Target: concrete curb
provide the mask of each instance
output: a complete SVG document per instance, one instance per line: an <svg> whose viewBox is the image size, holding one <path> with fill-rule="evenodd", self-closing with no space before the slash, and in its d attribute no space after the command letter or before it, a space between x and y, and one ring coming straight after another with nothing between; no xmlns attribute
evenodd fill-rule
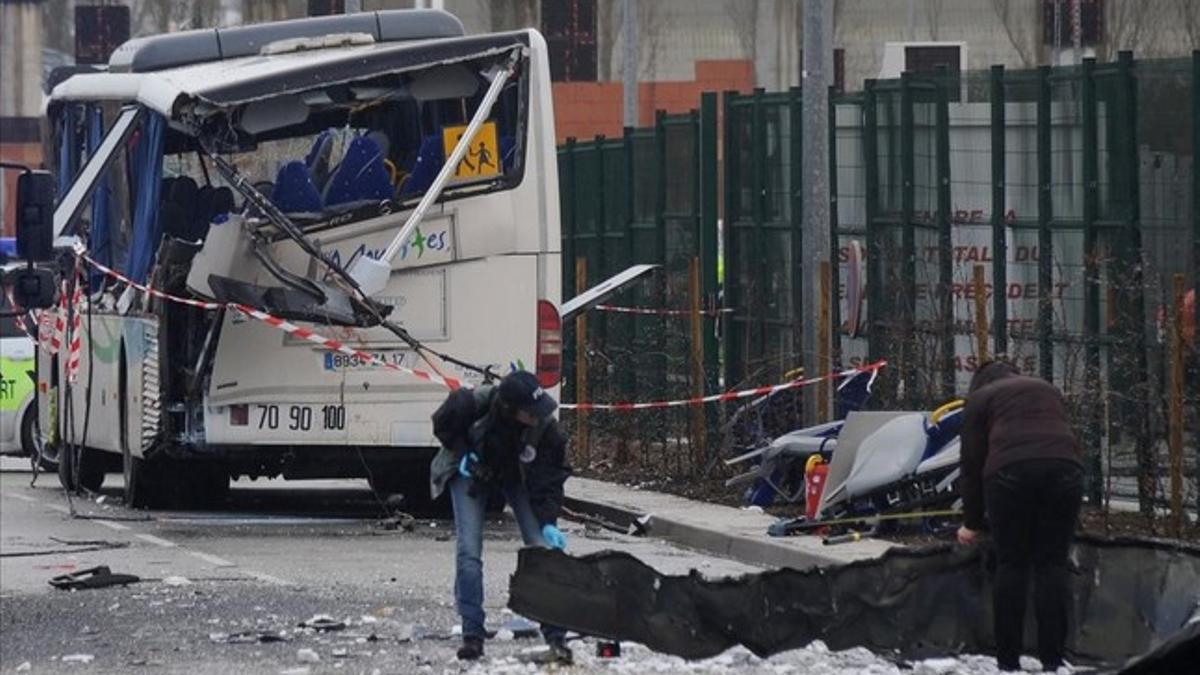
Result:
<svg viewBox="0 0 1200 675"><path fill-rule="evenodd" d="M573 478L568 481L565 505L570 510L607 521L626 529L636 521L642 521L646 534L686 547L766 568L790 567L797 569L845 564L857 560L876 557L894 545L878 540L868 540L831 547L823 545L820 538L811 536L777 538L766 535L766 528L776 518L759 512L706 503L589 479Z"/></svg>

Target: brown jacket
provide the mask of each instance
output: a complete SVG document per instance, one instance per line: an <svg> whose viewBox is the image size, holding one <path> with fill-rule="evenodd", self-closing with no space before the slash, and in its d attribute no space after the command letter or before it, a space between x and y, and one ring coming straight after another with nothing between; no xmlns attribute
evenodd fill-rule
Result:
<svg viewBox="0 0 1200 675"><path fill-rule="evenodd" d="M1013 374L1006 376L978 389L969 395L965 406L962 436L960 489L964 506L964 524L970 529L980 529L984 522L983 481L1004 467L1017 462L1034 459L1057 459L1082 464L1080 447L1071 428L1063 397L1056 387L1042 379Z"/></svg>

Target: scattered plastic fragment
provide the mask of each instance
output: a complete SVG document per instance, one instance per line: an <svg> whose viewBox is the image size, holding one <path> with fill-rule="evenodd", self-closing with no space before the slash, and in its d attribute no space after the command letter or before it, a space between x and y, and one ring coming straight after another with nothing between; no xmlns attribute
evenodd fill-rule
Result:
<svg viewBox="0 0 1200 675"><path fill-rule="evenodd" d="M320 658L316 651L308 648L302 648L297 651L297 659L304 663L316 663L320 661Z"/></svg>
<svg viewBox="0 0 1200 675"><path fill-rule="evenodd" d="M31 670L32 666L31 662L25 661L16 667L15 672L26 672Z"/></svg>
<svg viewBox="0 0 1200 675"><path fill-rule="evenodd" d="M287 636L279 632L263 630L259 631L244 631L232 633L227 633L217 632L208 634L210 641L215 643L236 644L270 643L283 642L289 641Z"/></svg>
<svg viewBox="0 0 1200 675"><path fill-rule="evenodd" d="M321 632L343 630L346 626L346 622L334 619L331 615L319 614L311 617L298 626L311 629Z"/></svg>
<svg viewBox="0 0 1200 675"><path fill-rule="evenodd" d="M189 585L192 583L190 579L182 576L170 576L163 578L162 583L166 585L175 587Z"/></svg>
<svg viewBox="0 0 1200 675"><path fill-rule="evenodd" d="M78 663L87 664L93 661L95 657L91 654L79 653L81 654L76 654L66 655L61 658L61 661L65 663Z"/></svg>

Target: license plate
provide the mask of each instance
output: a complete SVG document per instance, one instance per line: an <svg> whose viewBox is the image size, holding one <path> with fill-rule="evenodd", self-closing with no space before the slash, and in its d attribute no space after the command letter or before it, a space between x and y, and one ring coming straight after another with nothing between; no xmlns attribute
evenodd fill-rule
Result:
<svg viewBox="0 0 1200 675"><path fill-rule="evenodd" d="M369 353L377 360L371 360L359 355L352 355L335 352L326 352L322 354L323 364L323 369L327 371L372 370L379 370L384 368L381 363L391 364L397 366L406 366L410 352L394 351L379 351Z"/></svg>
<svg viewBox="0 0 1200 675"><path fill-rule="evenodd" d="M344 431L346 427L346 411L344 406L339 404L301 405L258 404L251 407L250 413L249 426L262 431L271 431L282 430L300 432L329 431Z"/></svg>

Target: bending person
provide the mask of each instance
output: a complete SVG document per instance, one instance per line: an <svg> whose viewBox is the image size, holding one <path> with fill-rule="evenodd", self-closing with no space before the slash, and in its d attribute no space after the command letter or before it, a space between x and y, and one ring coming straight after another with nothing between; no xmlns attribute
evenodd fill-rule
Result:
<svg viewBox="0 0 1200 675"><path fill-rule="evenodd" d="M1033 572L1039 658L1044 669L1051 672L1063 664L1070 600L1068 554L1082 499L1082 467L1080 447L1072 431L1061 391L1042 379L1019 375L1014 366L1004 360L983 363L972 379L964 412L961 462L964 523L958 532L958 541L966 546L975 542L986 521L990 526L998 561L994 584L994 630L1000 670L1018 671L1030 568Z"/></svg>

